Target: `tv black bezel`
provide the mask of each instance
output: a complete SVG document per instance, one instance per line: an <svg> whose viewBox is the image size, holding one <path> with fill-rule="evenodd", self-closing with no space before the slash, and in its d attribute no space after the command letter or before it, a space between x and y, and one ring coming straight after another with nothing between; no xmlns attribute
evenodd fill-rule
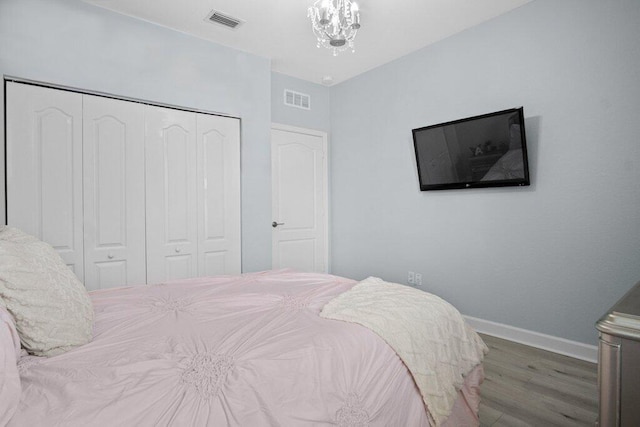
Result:
<svg viewBox="0 0 640 427"><path fill-rule="evenodd" d="M525 126L523 106L499 111L436 124L414 129L412 131L417 170L418 174L420 190L424 191L458 189L481 188L495 187L530 186L530 181ZM451 183L435 184L424 184L420 170L420 158L418 152L418 146L416 140L416 133L430 129L447 126L470 121L479 120L509 113L516 113L519 115L522 146L524 178L511 179L505 180L479 181L464 181Z"/></svg>

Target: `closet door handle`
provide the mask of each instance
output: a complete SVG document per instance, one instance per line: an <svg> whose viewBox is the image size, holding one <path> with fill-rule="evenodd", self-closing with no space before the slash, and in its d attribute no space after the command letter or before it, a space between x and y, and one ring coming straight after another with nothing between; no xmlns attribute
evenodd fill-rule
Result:
<svg viewBox="0 0 640 427"><path fill-rule="evenodd" d="M109 259L113 259L114 257L114 255L110 253L110 254L107 255L108 260Z"/></svg>
<svg viewBox="0 0 640 427"><path fill-rule="evenodd" d="M272 227L275 228L279 226L280 225L284 225L284 223L279 223L275 221L272 222Z"/></svg>
<svg viewBox="0 0 640 427"><path fill-rule="evenodd" d="M176 253L180 253L181 252L181 248L177 247L176 246L175 251Z"/></svg>

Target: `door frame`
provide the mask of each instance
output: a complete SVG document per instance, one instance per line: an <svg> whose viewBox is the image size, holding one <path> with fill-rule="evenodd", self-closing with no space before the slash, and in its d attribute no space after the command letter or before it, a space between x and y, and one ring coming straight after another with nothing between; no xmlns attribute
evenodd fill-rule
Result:
<svg viewBox="0 0 640 427"><path fill-rule="evenodd" d="M271 130L276 130L314 136L322 138L322 146L324 154L322 163L324 179L322 183L324 196L322 217L324 218L324 230L325 248L324 252L325 262L325 269L324 273L328 273L331 269L330 260L331 246L329 238L329 226L330 222L329 211L329 179L328 174L329 170L328 165L329 152L328 133L323 131L299 127L277 123L271 123ZM273 146L274 142L272 138L270 142L271 154L271 165L273 165ZM271 199L271 209L270 216L275 221L273 207L273 193ZM271 173L271 188L273 191L273 170ZM273 248L273 234L272 232L271 245ZM272 268L273 266L273 253L272 255Z"/></svg>

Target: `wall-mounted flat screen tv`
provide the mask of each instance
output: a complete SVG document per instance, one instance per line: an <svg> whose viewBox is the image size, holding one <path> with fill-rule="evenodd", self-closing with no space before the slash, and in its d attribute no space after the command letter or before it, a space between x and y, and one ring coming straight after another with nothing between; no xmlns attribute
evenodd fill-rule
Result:
<svg viewBox="0 0 640 427"><path fill-rule="evenodd" d="M521 107L419 128L412 131L417 164L420 187L421 191L487 187L520 186L530 185L523 108Z"/></svg>

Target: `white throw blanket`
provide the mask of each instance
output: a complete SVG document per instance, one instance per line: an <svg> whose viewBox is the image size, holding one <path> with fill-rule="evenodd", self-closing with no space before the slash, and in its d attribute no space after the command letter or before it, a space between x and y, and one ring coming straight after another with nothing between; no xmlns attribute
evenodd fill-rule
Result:
<svg viewBox="0 0 640 427"><path fill-rule="evenodd" d="M393 348L409 369L421 393L432 425L440 426L451 413L458 391L463 385L465 376L482 361L488 349L482 340L465 322L462 316L453 306L437 296L402 285L385 282L379 278L371 277L358 283L350 290L339 295L324 306L320 317L358 323L375 332Z"/></svg>

